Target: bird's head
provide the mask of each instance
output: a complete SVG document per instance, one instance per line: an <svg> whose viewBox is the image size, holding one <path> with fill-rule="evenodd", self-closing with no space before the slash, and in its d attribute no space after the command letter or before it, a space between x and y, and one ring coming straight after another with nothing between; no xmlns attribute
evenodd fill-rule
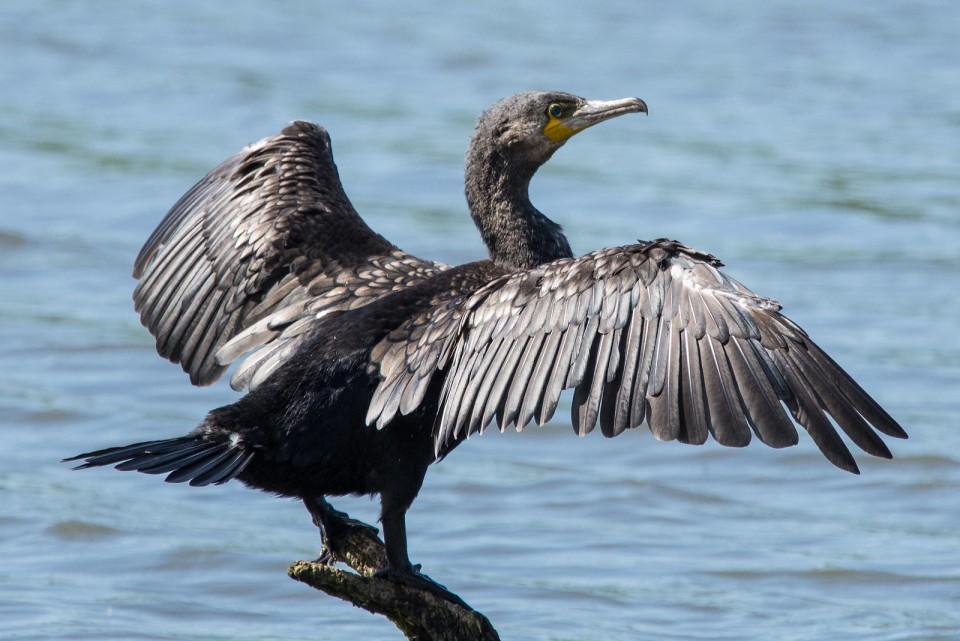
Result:
<svg viewBox="0 0 960 641"><path fill-rule="evenodd" d="M480 231L494 261L511 267L527 269L572 255L571 248L560 227L536 209L529 200L529 184L536 171L572 136L594 125L622 114L647 111L646 103L637 98L608 101L591 101L563 92L526 92L504 98L485 111L480 117L466 157L465 170L465 192L471 214Z"/></svg>
<svg viewBox="0 0 960 641"><path fill-rule="evenodd" d="M474 144L487 145L502 152L512 159L521 161L536 168L548 160L556 150L577 133L606 120L628 113L642 112L647 114L647 105L639 98L628 98L608 101L588 100L565 92L524 92L507 97L497 102L483 113L478 121Z"/></svg>

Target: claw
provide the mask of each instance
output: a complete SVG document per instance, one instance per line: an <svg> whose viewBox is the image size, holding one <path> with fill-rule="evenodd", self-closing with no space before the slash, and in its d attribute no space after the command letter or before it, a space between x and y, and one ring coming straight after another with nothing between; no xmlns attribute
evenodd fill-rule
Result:
<svg viewBox="0 0 960 641"><path fill-rule="evenodd" d="M349 517L347 513L334 509L323 497L314 497L303 500L311 515L313 522L320 529L322 544L322 548L319 556L315 562L327 566L332 566L342 559L341 551L344 542L359 530L368 532L375 539L379 533L378 529L363 522Z"/></svg>
<svg viewBox="0 0 960 641"><path fill-rule="evenodd" d="M341 520L337 520L334 527L326 528L321 552L316 562L330 566L334 565L339 561L343 560L341 552L343 548L343 543L356 533L366 531L370 537L376 539L379 533L378 529L363 522L349 518Z"/></svg>
<svg viewBox="0 0 960 641"><path fill-rule="evenodd" d="M334 566L339 560L336 554L328 547L324 546L319 556L315 559L314 563L330 567Z"/></svg>

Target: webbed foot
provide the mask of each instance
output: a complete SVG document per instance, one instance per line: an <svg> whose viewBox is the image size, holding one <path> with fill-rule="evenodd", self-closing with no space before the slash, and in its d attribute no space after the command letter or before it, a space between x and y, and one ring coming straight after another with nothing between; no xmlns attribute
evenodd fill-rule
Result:
<svg viewBox="0 0 960 641"><path fill-rule="evenodd" d="M417 564L406 571L397 570L388 566L377 571L373 576L413 588L429 592L440 598L449 601L469 610L473 610L461 599L445 587L419 571L421 566Z"/></svg>

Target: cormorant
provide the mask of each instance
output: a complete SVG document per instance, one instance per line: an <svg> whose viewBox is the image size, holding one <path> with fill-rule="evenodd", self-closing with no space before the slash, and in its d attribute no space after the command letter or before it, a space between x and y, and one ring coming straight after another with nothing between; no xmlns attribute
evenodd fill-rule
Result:
<svg viewBox="0 0 960 641"><path fill-rule="evenodd" d="M117 469L167 475L166 481L204 485L237 479L250 487L303 500L321 531L324 561L335 562L338 537L359 523L332 508L325 496L379 494L388 565L379 574L393 580L429 587L433 584L408 559L404 515L419 491L428 466L495 420L500 429L548 422L563 390L573 388L572 423L580 436L596 427L608 438L646 422L657 439L702 444L710 434L724 446L745 446L754 435L773 448L797 444L799 423L830 462L847 471L859 471L836 426L864 451L888 459L891 454L876 432L904 439L905 431L770 299L759 297L721 271L715 257L663 238L574 257L561 228L530 204L528 186L535 172L574 134L612 117L648 110L643 100L590 101L564 92L526 92L498 101L480 116L465 162L465 190L470 212L489 251L489 259L455 267L417 258L390 243L365 225L342 189L326 130L314 124L296 121L279 134L250 145L212 170L174 205L136 257L134 303L160 354L182 366L196 385L213 383L235 359L252 352L231 378L234 389L250 391L236 402L213 410L189 435L81 454L82 468L115 464Z"/></svg>

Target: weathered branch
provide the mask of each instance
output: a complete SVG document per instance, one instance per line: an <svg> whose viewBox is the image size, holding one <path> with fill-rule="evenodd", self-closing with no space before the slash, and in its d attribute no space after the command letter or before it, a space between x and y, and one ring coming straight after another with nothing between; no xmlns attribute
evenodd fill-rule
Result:
<svg viewBox="0 0 960 641"><path fill-rule="evenodd" d="M499 636L486 617L468 606L451 593L449 600L432 591L373 577L374 573L386 564L385 548L373 529L356 528L341 543L337 555L354 569L357 574L319 563L299 561L291 565L288 570L289 577L376 614L386 615L410 640L427 641L499 641Z"/></svg>

